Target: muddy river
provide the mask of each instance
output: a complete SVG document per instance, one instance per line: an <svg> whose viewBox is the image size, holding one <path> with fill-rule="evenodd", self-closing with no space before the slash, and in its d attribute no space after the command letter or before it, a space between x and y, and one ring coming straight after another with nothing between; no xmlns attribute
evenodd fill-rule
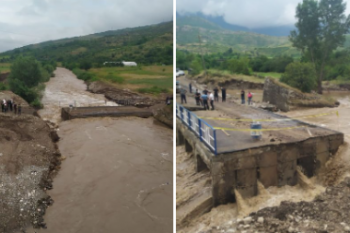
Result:
<svg viewBox="0 0 350 233"><path fill-rule="evenodd" d="M173 220L172 208L173 192L172 174L173 168L172 130L154 124L152 118L146 119L133 117L127 118L100 118L82 119L60 122L60 106L76 105L81 106L113 104L105 100L104 96L92 94L86 91L86 85L68 70L59 67L55 72L56 76L46 84L46 89L43 99L44 109L39 113L42 117L59 125L58 133L61 139L58 144L59 149L64 159L59 172L53 183L53 189L48 192L54 201L53 205L48 208L44 218L48 228L35 231L37 232L64 233L123 232L148 232L161 233L172 232ZM32 228L27 232L35 232Z"/></svg>

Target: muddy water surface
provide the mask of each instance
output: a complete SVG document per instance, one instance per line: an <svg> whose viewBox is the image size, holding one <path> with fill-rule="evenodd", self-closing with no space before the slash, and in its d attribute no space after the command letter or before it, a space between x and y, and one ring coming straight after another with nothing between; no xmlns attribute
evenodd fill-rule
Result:
<svg viewBox="0 0 350 233"><path fill-rule="evenodd" d="M49 194L55 202L48 209L44 218L48 228L47 230L39 230L38 232L62 233L119 232L148 232L161 233L172 232L172 208L173 198L172 169L173 165L172 130L153 124L153 118L145 119L134 117L130 118L102 118L78 119L59 123L59 129L58 133L61 138L58 145L64 159L59 172L53 183L53 190L49 191ZM97 96L84 91L86 87L80 83L71 72L59 68L56 72L56 76L48 84L43 101L45 108L39 114L52 122L59 122L59 105L73 104L75 100L79 105L102 104L106 102L103 96Z"/></svg>
<svg viewBox="0 0 350 233"><path fill-rule="evenodd" d="M77 79L75 75L70 71L64 68L58 67L55 72L55 77L50 79L46 84L46 86L42 100L42 102L45 107L39 111L40 116L45 120L48 120L57 124L60 120L60 115L61 107L69 107L70 105L79 107L92 106L101 106L106 105L111 106L115 106L118 104L106 100L103 94L94 94L86 91L87 87L84 81Z"/></svg>

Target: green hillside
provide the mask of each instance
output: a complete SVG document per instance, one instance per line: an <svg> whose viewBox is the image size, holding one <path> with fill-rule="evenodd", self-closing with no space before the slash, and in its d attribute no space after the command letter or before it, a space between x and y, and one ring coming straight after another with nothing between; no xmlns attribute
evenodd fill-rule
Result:
<svg viewBox="0 0 350 233"><path fill-rule="evenodd" d="M221 28L221 27L203 18L196 16L190 17L182 17L177 25L177 49L184 50L195 53L211 53L224 52L231 48L235 52L257 55L265 55L269 57L280 55L289 55L295 57L300 57L300 52L291 46L288 37L282 37L272 36L243 31L233 31ZM200 37L200 43L199 43L199 35Z"/></svg>
<svg viewBox="0 0 350 233"><path fill-rule="evenodd" d="M0 54L0 62L11 62L19 55L27 55L35 57L38 60L52 60L60 62L74 62L89 61L96 64L101 64L106 61L114 61L131 60L141 64L172 64L173 58L173 22L168 22L155 25L103 32L85 36L50 41L26 46L6 52Z"/></svg>

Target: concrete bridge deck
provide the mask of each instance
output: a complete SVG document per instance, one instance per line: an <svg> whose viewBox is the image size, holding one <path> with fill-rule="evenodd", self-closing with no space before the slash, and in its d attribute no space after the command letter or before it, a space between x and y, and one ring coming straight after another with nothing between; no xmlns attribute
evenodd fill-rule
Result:
<svg viewBox="0 0 350 233"><path fill-rule="evenodd" d="M296 119L292 119L271 112L245 105L227 102L222 103L214 102L215 110L209 110L193 111L200 118L201 118L214 127L227 128L227 130L217 130L216 134L217 138L217 149L218 153L232 152L254 148L263 146L302 141L315 136L325 136L335 132L335 131L328 129L311 125ZM263 131L262 134L261 140L253 140L249 129L252 122L246 119L255 119L260 122L263 130L273 129L270 131ZM195 104L194 97L190 96L187 99L187 104L183 104L184 108L195 109L199 109ZM182 101L177 97L177 104ZM233 131L229 129L244 130L242 131ZM336 114L335 111L329 114ZM239 120L243 118L243 122Z"/></svg>
<svg viewBox="0 0 350 233"><path fill-rule="evenodd" d="M99 117L108 117L106 116L115 117L135 116L142 117L149 117L153 115L152 111L150 109L144 108L140 108L129 106L98 106L96 107L76 107L62 108L61 112L61 116L63 120L68 120L76 118Z"/></svg>
<svg viewBox="0 0 350 233"><path fill-rule="evenodd" d="M199 117L208 117L233 119L233 121L223 121L216 119L203 119L213 127L248 129L248 131L242 131L216 130L217 144L217 156L210 150L187 125L177 118L177 144L185 144L186 151L194 153L197 163L197 171L211 169L213 205L224 204L235 201L234 189L240 192L243 197L249 197L257 195L257 184L259 180L266 187L272 186L297 185L297 167L301 166L308 177L317 175L332 154L335 154L339 147L344 141L344 135L340 132L308 124L298 120L290 120L285 117L260 109L227 102L225 103L216 103L216 111L197 111L193 112ZM257 141L252 139L249 128L251 121L236 121L242 119L268 119L277 121L261 121L263 129L291 127L294 129L263 132L262 139ZM182 106L194 106L195 102L193 97L186 96L188 103ZM305 128L293 128L303 126Z"/></svg>

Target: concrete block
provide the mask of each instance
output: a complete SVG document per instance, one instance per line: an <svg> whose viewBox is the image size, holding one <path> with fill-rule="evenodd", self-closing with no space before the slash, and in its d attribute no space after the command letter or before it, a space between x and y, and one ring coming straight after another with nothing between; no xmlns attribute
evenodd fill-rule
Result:
<svg viewBox="0 0 350 233"><path fill-rule="evenodd" d="M277 164L277 152L272 151L268 151L270 152L267 152L260 154L256 156L257 158L257 166L261 168L262 167L267 167L276 166Z"/></svg>
<svg viewBox="0 0 350 233"><path fill-rule="evenodd" d="M236 184L237 188L242 187L251 186L256 185L257 181L257 169L255 168L253 169L246 169L234 171L236 172Z"/></svg>
<svg viewBox="0 0 350 233"><path fill-rule="evenodd" d="M337 151L340 145L342 145L344 143L344 139L343 135L341 136L334 137L329 140L329 151L333 154L335 154Z"/></svg>
<svg viewBox="0 0 350 233"><path fill-rule="evenodd" d="M258 178L265 188L267 188L271 186L277 186L278 184L278 179L277 164L276 166L268 167L263 167L265 168L260 167L259 172L259 178Z"/></svg>
<svg viewBox="0 0 350 233"><path fill-rule="evenodd" d="M249 169L256 168L257 166L257 161L255 156L246 156L248 157L243 157L238 159L237 164L237 169L241 170L244 169Z"/></svg>
<svg viewBox="0 0 350 233"><path fill-rule="evenodd" d="M329 152L329 142L328 138L318 138L317 142L316 143L316 154L319 154L325 152Z"/></svg>
<svg viewBox="0 0 350 233"><path fill-rule="evenodd" d="M214 177L214 179L212 179L212 191L213 201L215 206L222 204L225 204L229 202L234 202L235 200L234 193L233 191L236 183L235 180L235 174L233 173L226 173L226 175L220 178L219 176Z"/></svg>
<svg viewBox="0 0 350 233"><path fill-rule="evenodd" d="M219 177L221 179L224 175L226 172L224 166L225 164L223 162L215 161L217 162L212 162L210 167L211 169L211 174L213 178L215 177Z"/></svg>
<svg viewBox="0 0 350 233"><path fill-rule="evenodd" d="M316 154L316 144L317 140L311 139L303 142L302 142L300 146L299 145L300 153L300 157L308 157L312 156Z"/></svg>
<svg viewBox="0 0 350 233"><path fill-rule="evenodd" d="M278 158L277 156L278 162L279 163L283 163L292 161L296 161L296 160L300 155L300 153L298 147L294 145L295 146L286 146L281 148L280 153L278 153Z"/></svg>
<svg viewBox="0 0 350 233"><path fill-rule="evenodd" d="M283 163L279 163L277 167L278 177L278 186L290 185L292 186L297 184L297 174L296 170L297 162L296 160L292 161Z"/></svg>

